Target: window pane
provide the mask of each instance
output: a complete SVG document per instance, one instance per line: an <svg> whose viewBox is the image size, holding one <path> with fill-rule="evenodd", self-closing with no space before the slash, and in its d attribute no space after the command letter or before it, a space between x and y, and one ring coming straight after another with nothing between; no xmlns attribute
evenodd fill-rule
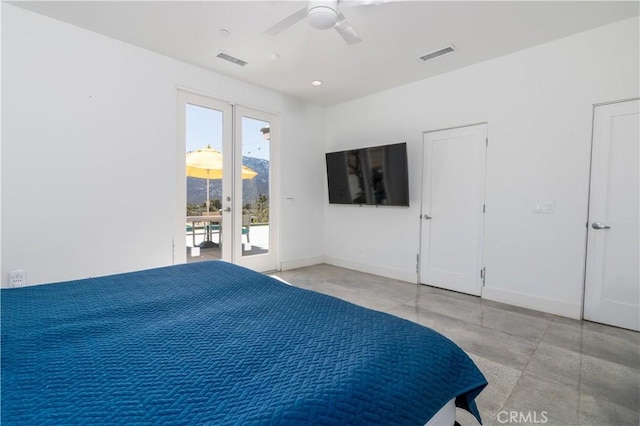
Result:
<svg viewBox="0 0 640 426"><path fill-rule="evenodd" d="M269 231L270 217L270 123L252 118L242 117L242 160L243 170L242 201L243 207L241 240L242 238L242 256L250 256L268 253L270 244L270 235Z"/></svg>
<svg viewBox="0 0 640 426"><path fill-rule="evenodd" d="M187 176L186 180L187 208L187 222L186 231L187 257L189 261L221 258L220 239L222 229L221 210L223 165L222 160L223 149L222 144L222 123L223 115L221 111L195 105L187 104L186 109L186 153Z"/></svg>

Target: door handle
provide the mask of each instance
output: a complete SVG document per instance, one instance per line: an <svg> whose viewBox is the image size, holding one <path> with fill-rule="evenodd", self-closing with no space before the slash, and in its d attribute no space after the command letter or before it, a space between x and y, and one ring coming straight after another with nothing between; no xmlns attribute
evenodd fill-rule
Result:
<svg viewBox="0 0 640 426"><path fill-rule="evenodd" d="M610 229L611 227L612 226L605 225L599 222L593 222L592 224L592 228L597 230L602 229Z"/></svg>
<svg viewBox="0 0 640 426"><path fill-rule="evenodd" d="M422 216L424 220L428 220L432 219L432 217L426 214L422 215Z"/></svg>
<svg viewBox="0 0 640 426"><path fill-rule="evenodd" d="M231 212L231 208L229 207L228 207L223 210L226 212Z"/></svg>

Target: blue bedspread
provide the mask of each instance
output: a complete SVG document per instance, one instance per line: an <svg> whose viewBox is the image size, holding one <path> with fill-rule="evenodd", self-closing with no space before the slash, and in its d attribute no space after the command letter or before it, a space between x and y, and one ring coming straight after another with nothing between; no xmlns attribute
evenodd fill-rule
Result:
<svg viewBox="0 0 640 426"><path fill-rule="evenodd" d="M56 284L2 290L1 424L150 424L293 424L310 425L383 424L422 425L447 401L457 396L457 404L477 414L473 400L486 384L486 380L465 353L452 342L428 328L386 314L365 309L329 296L288 286L272 278L224 262L212 261Z"/></svg>

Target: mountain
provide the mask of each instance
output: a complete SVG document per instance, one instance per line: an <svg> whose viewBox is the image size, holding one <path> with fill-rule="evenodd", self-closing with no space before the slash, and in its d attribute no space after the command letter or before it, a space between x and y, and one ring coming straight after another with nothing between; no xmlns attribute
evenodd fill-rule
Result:
<svg viewBox="0 0 640 426"><path fill-rule="evenodd" d="M265 195L269 198L269 173L270 161L251 157L243 157L242 164L258 173L253 179L247 180L243 180L243 206L247 204L253 204L255 199L260 195ZM187 177L187 204L203 204L206 200L206 179ZM214 199L221 200L222 196L221 180L210 180L210 196L212 203Z"/></svg>

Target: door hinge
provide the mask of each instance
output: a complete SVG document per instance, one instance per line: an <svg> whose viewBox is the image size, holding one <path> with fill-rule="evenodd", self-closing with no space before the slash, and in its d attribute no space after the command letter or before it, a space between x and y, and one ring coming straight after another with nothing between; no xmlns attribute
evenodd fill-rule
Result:
<svg viewBox="0 0 640 426"><path fill-rule="evenodd" d="M488 138L486 138L485 142L485 146L488 147Z"/></svg>
<svg viewBox="0 0 640 426"><path fill-rule="evenodd" d="M480 276L482 281L482 285L483 287L485 286L486 272L486 267L483 267L480 272Z"/></svg>
<svg viewBox="0 0 640 426"><path fill-rule="evenodd" d="M416 273L419 273L420 254L418 253L416 256Z"/></svg>
<svg viewBox="0 0 640 426"><path fill-rule="evenodd" d="M486 204L483 204L483 213L487 212L486 211Z"/></svg>

